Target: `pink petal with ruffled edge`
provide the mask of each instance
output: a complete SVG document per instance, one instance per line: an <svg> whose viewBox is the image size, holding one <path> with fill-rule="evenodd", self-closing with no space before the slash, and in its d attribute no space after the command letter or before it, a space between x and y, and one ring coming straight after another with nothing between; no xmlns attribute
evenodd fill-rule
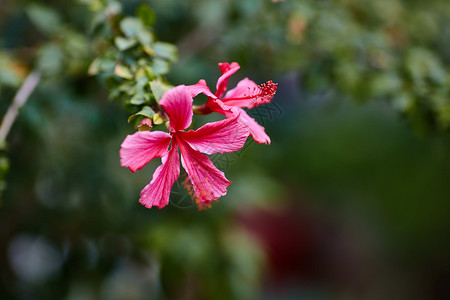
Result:
<svg viewBox="0 0 450 300"><path fill-rule="evenodd" d="M227 119L235 117L237 115L239 115L238 121L247 127L247 129L252 136L255 142L259 143L270 144L271 142L269 136L265 133L265 129L260 125L252 118L241 108L233 106L229 106L225 104L219 99L214 99L208 106L211 110L215 112L223 115L227 117Z"/></svg>
<svg viewBox="0 0 450 300"><path fill-rule="evenodd" d="M265 128L260 125L252 118L242 109L239 109L240 112L239 121L243 123L247 128L255 141L255 142L260 143L269 144L272 142L271 141L269 137L265 132Z"/></svg>
<svg viewBox="0 0 450 300"><path fill-rule="evenodd" d="M186 88L189 94L193 97L197 96L198 94L202 93L209 97L216 98L216 96L211 92L204 79L200 79L197 84L193 85L190 85L186 86Z"/></svg>
<svg viewBox="0 0 450 300"><path fill-rule="evenodd" d="M229 90L221 100L227 105L241 107L245 107L250 109L258 105L256 99L252 99L251 95L257 94L259 88L257 84L253 81L246 78L238 83L236 87L231 90ZM233 98L245 98L248 97L247 99L230 99Z"/></svg>
<svg viewBox="0 0 450 300"><path fill-rule="evenodd" d="M183 167L188 174L190 182L191 182L195 192L195 196L200 202L207 203L215 200L226 194L227 188L232 182L226 179L224 173L217 169L206 155L200 153L192 148L180 138L177 137L181 154L181 160Z"/></svg>
<svg viewBox="0 0 450 300"><path fill-rule="evenodd" d="M221 70L222 74L222 75L218 80L216 86L216 91L215 96L219 98L222 97L222 96L227 89L228 80L230 76L234 74L236 71L240 69L239 63L233 62L230 64L226 62L227 63L219 63L219 66Z"/></svg>
<svg viewBox="0 0 450 300"><path fill-rule="evenodd" d="M177 132L177 135L181 137L185 141L194 149L203 153L208 154L231 152L236 151L243 147L249 134L247 127L238 120L239 116L239 112L237 115L231 118L215 122L208 123L196 130L191 130L187 132Z"/></svg>
<svg viewBox="0 0 450 300"><path fill-rule="evenodd" d="M227 105L224 103L219 99L208 98L206 105L211 111L227 116L227 118L231 118L229 117L234 115L239 114L240 108Z"/></svg>
<svg viewBox="0 0 450 300"><path fill-rule="evenodd" d="M160 131L156 131L152 132L148 131L143 131L141 132L137 132L132 135L127 136L121 145L120 153L120 162L123 167L128 167L132 173L142 168L150 161L154 158L162 156L166 154L171 140L170 134Z"/></svg>
<svg viewBox="0 0 450 300"><path fill-rule="evenodd" d="M159 102L161 106L165 111L169 117L169 123L170 127L174 130L181 130L187 128L191 124L192 120L193 113L192 109L193 99L189 93L184 85L180 85L171 89L165 93Z"/></svg>
<svg viewBox="0 0 450 300"><path fill-rule="evenodd" d="M147 208L151 208L152 206L156 206L160 209L166 206L169 202L170 192L173 185L180 175L180 169L178 149L177 144L173 141L171 148L167 154L162 157L162 163L155 171L151 181L141 192L141 197L138 201Z"/></svg>

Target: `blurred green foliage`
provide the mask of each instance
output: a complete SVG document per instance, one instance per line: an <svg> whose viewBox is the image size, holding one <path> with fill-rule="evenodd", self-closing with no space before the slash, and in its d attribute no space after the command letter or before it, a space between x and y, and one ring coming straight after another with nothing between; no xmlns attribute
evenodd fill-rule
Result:
<svg viewBox="0 0 450 300"><path fill-rule="evenodd" d="M448 179L450 175L449 115L450 5L446 0L415 1L385 0L287 0L279 2L252 0L215 1L207 0L122 1L92 0L54 1L2 0L0 7L0 113L4 114L30 70L38 70L43 76L38 88L23 107L6 143L1 147L0 178L6 177L7 186L0 208L0 299L271 299L290 298L321 299L381 299L448 299L450 211ZM199 213L180 184L175 184L169 206L162 210L142 208L137 200L141 188L150 181L156 162L134 175L119 165L118 149L125 136L136 129L125 120L138 122L143 117L154 117L160 96L172 84L192 84L204 77L211 87L219 75L218 61L237 61L243 67L229 85L246 76L260 83L271 79L280 83L273 105L250 111L273 139L269 147L249 143L240 153L212 156L212 160L233 181L228 194L210 209ZM209 116L196 119L194 126L218 117ZM248 224L244 221L257 214L263 216ZM108 97L123 105L125 111L118 105L105 101Z"/></svg>
<svg viewBox="0 0 450 300"><path fill-rule="evenodd" d="M388 102L394 110L407 115L415 132L447 131L450 125L448 111L450 95L449 55L450 41L450 4L447 0L414 1L388 0L384 1L334 0L314 1L302 0L273 3L269 1L250 1L196 1L196 5L182 5L184 14L180 17L188 24L194 15L196 22L180 44L180 51L187 56L195 54L199 60L207 58L212 64L219 57L229 61L240 59L240 62L269 74L283 74L289 72L298 72L302 77L306 89L310 91L336 90L344 97L349 97L359 102L378 100ZM169 20L178 4L176 0L160 2L151 0L153 6L161 11L162 17ZM161 27L171 27L168 23ZM252 44L251 51L247 45Z"/></svg>
<svg viewBox="0 0 450 300"><path fill-rule="evenodd" d="M110 98L122 101L126 109L133 113L133 117L138 116L153 118L155 114L154 110L159 111L157 101L170 86L163 76L169 72L171 63L175 62L177 58L177 50L175 46L168 43L157 41L152 29L156 17L152 9L143 3L136 8L136 17L125 16L121 14L121 5L117 2L106 2L103 6L98 0L90 4L97 11L92 28L97 38L94 43L100 56L95 59L90 66L88 73L92 75L102 74L110 91Z"/></svg>

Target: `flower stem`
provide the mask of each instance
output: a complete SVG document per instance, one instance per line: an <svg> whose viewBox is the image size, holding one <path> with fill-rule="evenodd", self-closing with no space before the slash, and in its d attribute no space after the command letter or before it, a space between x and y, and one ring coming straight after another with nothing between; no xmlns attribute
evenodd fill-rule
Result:
<svg viewBox="0 0 450 300"><path fill-rule="evenodd" d="M19 109L25 104L29 97L36 87L40 80L41 76L39 72L33 70L28 76L20 88L17 92L13 100L6 113L0 126L0 142L4 142L18 114Z"/></svg>

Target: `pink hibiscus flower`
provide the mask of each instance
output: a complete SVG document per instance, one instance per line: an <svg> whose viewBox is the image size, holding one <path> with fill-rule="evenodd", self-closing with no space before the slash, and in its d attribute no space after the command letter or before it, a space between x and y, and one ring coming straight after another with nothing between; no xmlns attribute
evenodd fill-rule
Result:
<svg viewBox="0 0 450 300"><path fill-rule="evenodd" d="M240 81L236 87L226 92L229 77L237 71L240 67L238 63L232 62L231 64L227 63L219 63L222 75L217 81L215 94L212 93L203 79L194 85L187 86L190 93L194 97L200 93L205 94L208 98L206 104L193 109L198 113L203 114L212 112L216 112L224 115L228 118L232 118L239 114L239 121L246 126L253 138L258 143L270 144L270 138L265 132L264 128L246 113L242 108L246 108L251 109L259 105L268 103L272 100L277 88L277 84L270 81L259 86L253 81L246 78Z"/></svg>
<svg viewBox="0 0 450 300"><path fill-rule="evenodd" d="M226 194L227 187L231 183L220 170L216 168L208 157L202 153L208 154L232 152L242 148L249 134L247 129L238 120L239 116L215 122L208 123L196 130L183 131L191 125L193 113L192 107L193 99L184 85L173 88L165 93L159 103L166 113L169 119L168 126L169 133L161 131L139 131L126 137L120 148L121 165L130 169L133 173L142 168L155 157L162 157L162 164L155 170L151 182L142 190L139 202L148 208L156 206L160 209L168 204L171 188L180 175L179 150L181 154L181 162L184 169L187 173L193 190L195 200L200 208L207 206L213 201Z"/></svg>

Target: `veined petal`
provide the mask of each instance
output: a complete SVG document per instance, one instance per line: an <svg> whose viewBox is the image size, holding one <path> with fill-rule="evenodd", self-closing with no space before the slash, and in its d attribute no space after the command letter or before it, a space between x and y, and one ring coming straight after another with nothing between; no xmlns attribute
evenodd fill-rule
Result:
<svg viewBox="0 0 450 300"><path fill-rule="evenodd" d="M171 128L175 130L181 130L187 128L191 124L192 120L193 113L192 109L193 99L184 85L180 85L171 89L164 94L159 103L163 108L169 117L169 123Z"/></svg>
<svg viewBox="0 0 450 300"><path fill-rule="evenodd" d="M211 111L227 116L227 117L236 115L236 114L239 110L239 108L237 107L230 106L226 104L219 99L215 98L208 98L206 105Z"/></svg>
<svg viewBox="0 0 450 300"><path fill-rule="evenodd" d="M173 141L171 148L167 154L162 157L162 163L155 171L151 181L141 192L141 197L138 201L147 208L149 208L156 206L160 209L166 206L169 202L170 192L173 185L180 175L180 169L178 149L176 142Z"/></svg>
<svg viewBox="0 0 450 300"><path fill-rule="evenodd" d="M264 128L260 125L252 118L241 108L234 106L229 106L223 103L220 99L217 99L208 103L207 103L211 110L225 116L229 119L239 115L238 121L247 127L247 129L252 136L254 140L258 143L270 144L271 141L269 137L265 132Z"/></svg>
<svg viewBox="0 0 450 300"><path fill-rule="evenodd" d="M154 158L163 156L167 151L171 140L171 136L168 133L160 131L140 131L126 137L121 146L120 153L120 162L123 167L128 167L132 173L142 168L150 161Z"/></svg>
<svg viewBox="0 0 450 300"><path fill-rule="evenodd" d="M204 79L200 79L197 84L193 85L190 85L186 86L186 88L189 94L193 97L197 96L198 94L202 93L209 97L216 98L216 96L211 92Z"/></svg>
<svg viewBox="0 0 450 300"><path fill-rule="evenodd" d="M191 130L187 132L181 131L176 134L185 141L194 149L206 154L223 153L236 151L243 147L248 136L249 132L246 126L238 120L239 114L231 118L215 122L208 123L196 130Z"/></svg>
<svg viewBox="0 0 450 300"><path fill-rule="evenodd" d="M236 87L231 90L229 90L221 100L227 105L232 106L245 107L251 109L257 105L256 99L252 99L252 95L259 89L258 85L253 81L247 78L245 78L238 83Z"/></svg>
<svg viewBox="0 0 450 300"><path fill-rule="evenodd" d="M265 132L265 128L260 125L252 118L242 109L238 109L240 110L239 121L245 125L249 131L255 141L258 143L270 144L272 142L271 141L269 137Z"/></svg>
<svg viewBox="0 0 450 300"><path fill-rule="evenodd" d="M270 80L260 85L257 85L252 81L247 78L241 80L236 87L228 92L222 99L223 102L231 106L246 107L250 109L256 106L263 104L269 103L275 95L277 88L277 84Z"/></svg>
<svg viewBox="0 0 450 300"><path fill-rule="evenodd" d="M195 192L195 196L200 202L207 203L215 200L226 194L227 188L231 182L225 178L224 173L216 168L207 156L193 149L185 142L182 139L178 138L181 155L181 159L183 167L188 174L190 182L191 182Z"/></svg>
<svg viewBox="0 0 450 300"><path fill-rule="evenodd" d="M219 63L219 66L221 70L222 74L222 75L218 80L216 86L216 94L215 92L216 97L220 98L224 93L227 89L228 80L230 76L234 74L236 71L240 69L239 63L233 62L230 64L226 62L227 63Z"/></svg>

